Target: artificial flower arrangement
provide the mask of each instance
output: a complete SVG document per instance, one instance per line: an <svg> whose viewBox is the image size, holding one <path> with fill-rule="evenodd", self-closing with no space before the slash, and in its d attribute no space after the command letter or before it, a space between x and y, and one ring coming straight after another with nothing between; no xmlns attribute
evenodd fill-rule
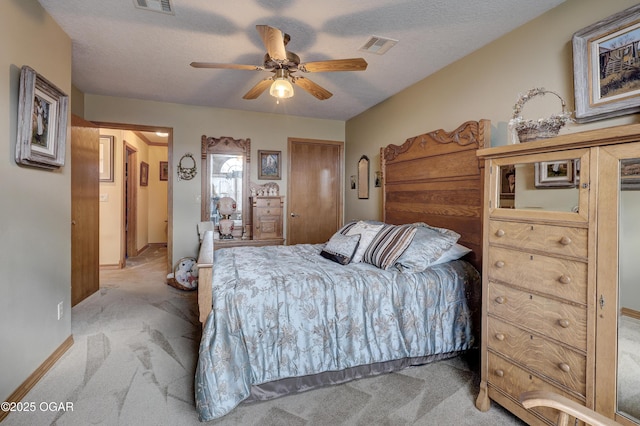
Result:
<svg viewBox="0 0 640 426"><path fill-rule="evenodd" d="M546 90L543 88L533 88L526 93L520 96L513 109L513 116L509 123L509 127L516 131L520 142L525 142L540 139L550 138L556 136L561 128L567 123L574 121L571 117L572 113L567 111L565 102L560 95L555 92ZM557 114L553 114L548 118L545 119L541 118L537 120L526 120L521 117L522 110L526 102L537 96L543 96L548 93L550 93L558 97L561 102L562 112Z"/></svg>

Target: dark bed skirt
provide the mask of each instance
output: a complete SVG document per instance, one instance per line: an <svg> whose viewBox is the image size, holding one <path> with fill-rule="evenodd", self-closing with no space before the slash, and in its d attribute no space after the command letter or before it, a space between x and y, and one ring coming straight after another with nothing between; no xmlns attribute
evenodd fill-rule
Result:
<svg viewBox="0 0 640 426"><path fill-rule="evenodd" d="M316 389L321 387L345 383L356 379L399 371L409 367L422 365L441 360L455 357L461 355L465 351L460 351L421 357L405 358L396 360L359 366L337 371L331 371L305 376L289 378L252 386L250 396L242 403L247 403L259 401L264 401L287 395Z"/></svg>

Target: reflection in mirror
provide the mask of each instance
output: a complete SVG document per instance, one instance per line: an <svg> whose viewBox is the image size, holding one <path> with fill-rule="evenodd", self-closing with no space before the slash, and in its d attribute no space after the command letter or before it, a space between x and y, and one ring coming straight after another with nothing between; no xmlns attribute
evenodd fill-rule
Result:
<svg viewBox="0 0 640 426"><path fill-rule="evenodd" d="M640 223L637 219L640 208L640 159L621 160L620 175L619 238L619 300L617 386L617 403L618 411L623 415L640 423L640 285L637 280L640 275L640 265L638 261L638 253L640 253Z"/></svg>
<svg viewBox="0 0 640 426"><path fill-rule="evenodd" d="M580 159L565 160L531 163L522 163L500 166L499 187L500 192L497 204L499 208L573 212L578 212L579 196Z"/></svg>
<svg viewBox="0 0 640 426"><path fill-rule="evenodd" d="M249 198L248 183L250 179L249 175L250 139L235 139L228 137L217 138L202 136L202 195L201 220L214 222L216 230L221 218L218 209L218 201L224 197L230 197L236 201L236 210L230 217L234 222L233 237L240 237L245 225L249 224L247 207Z"/></svg>

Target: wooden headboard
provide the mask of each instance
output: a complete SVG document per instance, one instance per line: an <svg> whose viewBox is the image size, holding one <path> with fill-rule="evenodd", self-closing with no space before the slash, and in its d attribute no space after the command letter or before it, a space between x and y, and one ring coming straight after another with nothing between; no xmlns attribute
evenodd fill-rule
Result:
<svg viewBox="0 0 640 426"><path fill-rule="evenodd" d="M482 212L484 189L484 165L476 156L476 150L490 146L490 120L467 121L453 131L438 130L419 135L408 139L401 145L389 145L381 149L381 165L383 176L383 200L384 222L396 224L420 222L453 230L461 235L459 243L470 248L474 251L465 258L480 271L482 266Z"/></svg>

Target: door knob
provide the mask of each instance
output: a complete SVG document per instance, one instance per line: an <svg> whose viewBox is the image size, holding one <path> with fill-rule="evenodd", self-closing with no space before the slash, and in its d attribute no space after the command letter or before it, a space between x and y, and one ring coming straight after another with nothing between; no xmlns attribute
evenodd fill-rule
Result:
<svg viewBox="0 0 640 426"><path fill-rule="evenodd" d="M293 217L299 217L299 215L295 213L291 212L293 213L290 213L290 216Z"/></svg>

